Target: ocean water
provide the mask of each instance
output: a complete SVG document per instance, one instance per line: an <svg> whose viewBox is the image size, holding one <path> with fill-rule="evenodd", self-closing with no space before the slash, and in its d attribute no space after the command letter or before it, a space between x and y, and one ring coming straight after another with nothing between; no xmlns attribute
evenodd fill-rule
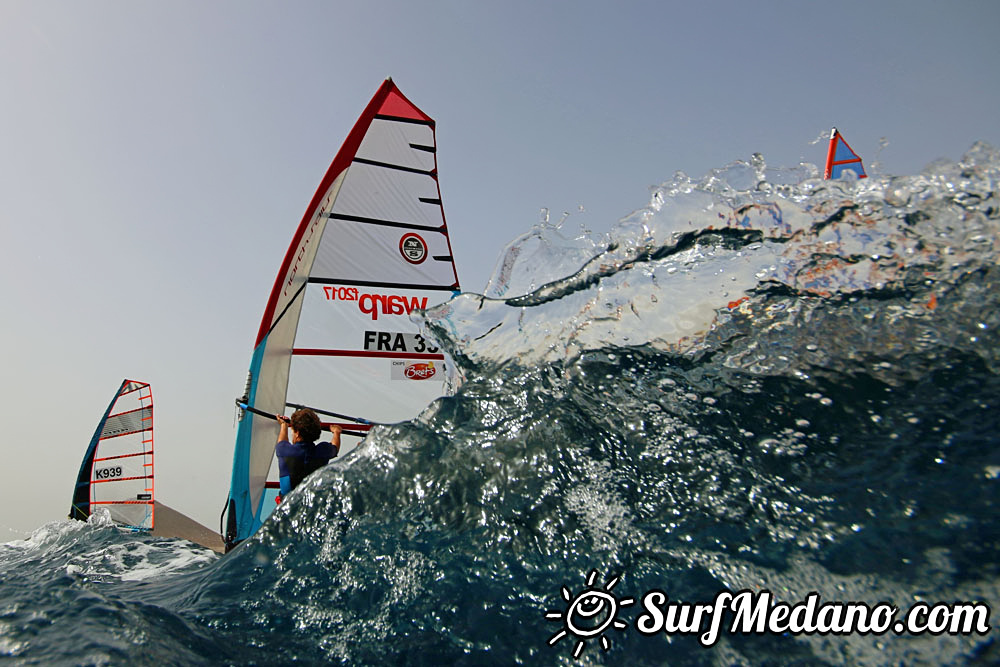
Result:
<svg viewBox="0 0 1000 667"><path fill-rule="evenodd" d="M672 601L709 604L721 590L767 592L792 605L817 592L825 602L889 603L903 612L920 602L1000 604L1000 302L998 250L1000 152L978 143L958 162L935 162L919 174L825 182L814 165L770 169L758 155L694 179L681 173L652 191L649 203L600 236L544 221L503 250L485 295L465 294L425 314L427 327L454 357L463 379L459 390L407 424L377 428L357 451L322 470L287 499L257 535L223 558L184 542L125 534L105 521L49 523L25 540L0 545L0 657L12 664L377 664L884 665L1000 664L996 613L989 616L989 632L964 634L727 632L706 648L696 632L646 635L638 630L646 593L659 589ZM581 592L597 589L614 600L587 626Z"/></svg>

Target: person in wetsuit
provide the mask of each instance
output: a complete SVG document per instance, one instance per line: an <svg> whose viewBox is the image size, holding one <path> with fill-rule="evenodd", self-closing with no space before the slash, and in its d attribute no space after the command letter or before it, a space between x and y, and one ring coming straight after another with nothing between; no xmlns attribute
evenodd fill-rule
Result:
<svg viewBox="0 0 1000 667"><path fill-rule="evenodd" d="M324 466L339 453L340 446L341 426L334 424L329 427L333 435L332 442L315 443L322 431L322 423L314 411L306 408L297 410L289 417L279 416L280 427L278 441L275 448L279 469L280 494L276 502L296 488L306 476Z"/></svg>

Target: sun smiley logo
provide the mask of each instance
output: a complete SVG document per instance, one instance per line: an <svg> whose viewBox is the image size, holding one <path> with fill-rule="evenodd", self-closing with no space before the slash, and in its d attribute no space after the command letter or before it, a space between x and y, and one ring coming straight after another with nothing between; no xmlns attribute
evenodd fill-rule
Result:
<svg viewBox="0 0 1000 667"><path fill-rule="evenodd" d="M617 618L618 608L634 604L635 600L631 598L619 599L610 592L621 579L616 576L608 580L603 587L594 585L599 573L595 568L588 576L585 589L574 597L565 585L561 587L561 595L568 605L565 611L549 611L544 615L547 620L563 622L563 627L548 640L549 645L554 645L566 636L573 635L577 641L573 651L573 658L579 658L585 647L588 639L598 638L604 651L610 650L610 642L603 632L612 627L618 630L627 629L627 624Z"/></svg>

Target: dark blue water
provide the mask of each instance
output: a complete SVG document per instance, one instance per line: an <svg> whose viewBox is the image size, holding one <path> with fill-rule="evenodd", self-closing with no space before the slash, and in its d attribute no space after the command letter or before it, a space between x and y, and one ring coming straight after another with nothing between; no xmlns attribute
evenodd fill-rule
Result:
<svg viewBox="0 0 1000 667"><path fill-rule="evenodd" d="M15 664L634 664L644 665L997 664L997 618L989 634L838 636L726 633L709 649L693 635L645 637L635 629L640 604L619 608L623 628L584 638L567 636L548 644L566 625L568 597L612 579L619 601L661 588L673 600L707 603L722 589L768 591L793 604L815 591L828 601L888 602L906 610L916 601L1000 603L1000 410L1000 278L998 244L1000 154L978 144L959 163L939 162L917 175L828 183L813 168L768 169L758 157L693 179L681 174L654 191L650 204L601 237L543 223L504 249L486 296L464 295L428 314L428 325L453 354L463 374L462 388L411 423L376 430L357 452L328 466L289 497L257 536L223 559L179 541L132 536L107 525L58 522L41 527L29 540L0 545L0 654Z"/></svg>

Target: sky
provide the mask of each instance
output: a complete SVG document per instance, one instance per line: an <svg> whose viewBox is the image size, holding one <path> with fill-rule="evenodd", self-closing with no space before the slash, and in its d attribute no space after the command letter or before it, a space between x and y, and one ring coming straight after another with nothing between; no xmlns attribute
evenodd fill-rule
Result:
<svg viewBox="0 0 1000 667"><path fill-rule="evenodd" d="M648 202L649 188L682 171L695 177L759 151L771 167L823 162L826 145L815 141L835 124L873 173L914 174L938 158L958 159L979 139L1000 147L1000 3L989 1L721 1L372 0L331 2L238 0L114 1L0 0L0 397L5 479L0 488L0 542L26 538L35 528L66 517L80 460L103 412L124 377L151 382L156 406L157 490L159 500L215 528L228 493L235 433L234 398L241 394L263 308L291 236L336 151L382 80L390 75L408 98L437 121L438 163L443 202L463 290L482 292L505 245L538 222L541 208L599 232Z"/></svg>

